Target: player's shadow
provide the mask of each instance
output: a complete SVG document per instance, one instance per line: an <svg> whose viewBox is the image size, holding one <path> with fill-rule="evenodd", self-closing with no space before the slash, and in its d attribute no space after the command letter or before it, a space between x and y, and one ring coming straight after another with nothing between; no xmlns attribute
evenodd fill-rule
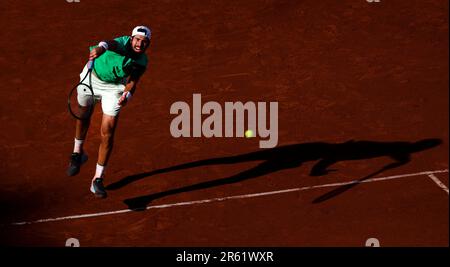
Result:
<svg viewBox="0 0 450 267"><path fill-rule="evenodd" d="M142 210L152 201L166 196L239 182L276 172L281 170L299 167L305 162L312 161L318 161L311 169L310 176L320 176L336 170L327 168L335 163L341 161L369 159L386 156L392 158L393 162L349 185L339 187L315 199L312 203L318 203L333 197L351 188L364 180L368 179L386 170L396 168L409 162L411 154L435 147L443 142L439 139L426 139L415 142L407 142L403 141L393 142L361 141L355 141L351 140L343 143L332 143L316 142L287 145L240 155L201 160L143 173L128 176L119 181L107 186L106 190L115 190L131 183L150 176L185 169L216 164L234 164L251 161L262 161L259 165L229 177L199 183L156 193L123 200L131 210Z"/></svg>

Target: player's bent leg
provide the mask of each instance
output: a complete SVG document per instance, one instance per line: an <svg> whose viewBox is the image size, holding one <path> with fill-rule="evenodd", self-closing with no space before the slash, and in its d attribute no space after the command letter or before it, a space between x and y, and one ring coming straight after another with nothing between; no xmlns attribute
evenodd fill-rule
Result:
<svg viewBox="0 0 450 267"><path fill-rule="evenodd" d="M90 117L89 119L83 120L78 120L76 121L76 125L75 138L79 140L85 140L90 124Z"/></svg>
<svg viewBox="0 0 450 267"><path fill-rule="evenodd" d="M88 156L84 153L83 148L84 141L86 137L90 124L90 116L89 119L76 121L74 147L73 151L70 157L69 165L65 173L69 176L73 176L79 173L81 165L88 160ZM95 105L95 101L93 102L91 97L87 95L83 87L77 87L77 99L79 106L80 111L91 112L92 105ZM80 82L88 71L86 65L83 70L80 74Z"/></svg>

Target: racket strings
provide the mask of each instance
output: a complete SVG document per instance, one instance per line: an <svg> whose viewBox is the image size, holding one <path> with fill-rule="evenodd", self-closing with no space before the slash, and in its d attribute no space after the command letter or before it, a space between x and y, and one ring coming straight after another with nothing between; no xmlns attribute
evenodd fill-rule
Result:
<svg viewBox="0 0 450 267"><path fill-rule="evenodd" d="M75 118L84 120L90 117L93 111L95 105L97 101L90 86L84 83L80 83L72 89L72 91L69 97L69 111Z"/></svg>
<svg viewBox="0 0 450 267"><path fill-rule="evenodd" d="M75 86L71 91L69 95L68 104L68 108L71 115L78 119L83 120L90 118L93 112L95 104L99 101L96 98L92 89L92 75L93 67L94 66L90 65L85 75L78 85ZM84 82L88 77L89 85Z"/></svg>

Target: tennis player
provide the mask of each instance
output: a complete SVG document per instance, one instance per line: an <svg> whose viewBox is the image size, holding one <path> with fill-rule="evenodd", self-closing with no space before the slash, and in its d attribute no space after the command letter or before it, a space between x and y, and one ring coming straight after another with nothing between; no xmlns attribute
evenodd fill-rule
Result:
<svg viewBox="0 0 450 267"><path fill-rule="evenodd" d="M103 184L105 169L109 160L113 146L114 133L117 125L120 110L128 103L135 92L137 83L146 69L148 60L145 53L150 44L151 34L151 30L144 26L138 26L133 29L131 36L123 36L110 40L101 41L98 45L90 47L90 51L89 60L94 60L94 67L91 80L95 99L101 101L101 105L103 113L101 125L101 141L99 149L96 170L92 180L90 190L94 193L96 197L105 198L107 194ZM88 159L83 149L83 145L90 124L90 120L76 120L76 127L73 154L72 152L69 165L67 172L67 176L73 176L79 173L81 165ZM80 75L80 79L85 76L88 70L86 65Z"/></svg>

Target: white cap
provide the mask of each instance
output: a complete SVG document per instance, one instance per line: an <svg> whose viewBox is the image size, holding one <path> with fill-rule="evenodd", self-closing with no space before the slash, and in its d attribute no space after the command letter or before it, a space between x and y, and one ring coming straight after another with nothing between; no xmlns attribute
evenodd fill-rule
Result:
<svg viewBox="0 0 450 267"><path fill-rule="evenodd" d="M132 36L139 35L143 36L149 39L150 41L151 37L151 31L148 27L144 26L138 26L134 28L132 32Z"/></svg>

